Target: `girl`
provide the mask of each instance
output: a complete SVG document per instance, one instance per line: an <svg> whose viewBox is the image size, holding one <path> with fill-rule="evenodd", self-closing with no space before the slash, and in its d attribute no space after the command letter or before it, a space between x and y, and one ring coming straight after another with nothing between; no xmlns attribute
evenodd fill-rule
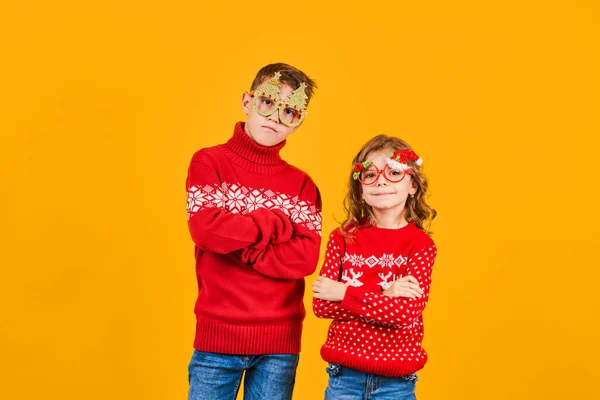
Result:
<svg viewBox="0 0 600 400"><path fill-rule="evenodd" d="M347 218L341 227L331 233L327 247L325 262L320 274L312 286L314 294L313 309L317 317L333 319L326 342L321 349L321 357L328 362L329 383L325 393L325 399L387 399L404 400L415 399L416 372L425 365L428 356L421 346L423 335L422 312L428 301L432 269L436 255L436 248L426 229L437 213L426 203L427 181L421 170L422 161L407 143L398 138L379 135L367 142L355 158L345 203Z"/></svg>

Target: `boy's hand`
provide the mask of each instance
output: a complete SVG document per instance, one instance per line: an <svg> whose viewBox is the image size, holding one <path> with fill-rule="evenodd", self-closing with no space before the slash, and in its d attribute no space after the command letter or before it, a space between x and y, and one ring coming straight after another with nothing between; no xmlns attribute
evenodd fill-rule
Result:
<svg viewBox="0 0 600 400"><path fill-rule="evenodd" d="M318 299L332 301L338 301L338 302L343 300L346 292L347 286L341 282L335 281L326 277L320 276L316 280L312 285L312 289L314 293L314 297Z"/></svg>
<svg viewBox="0 0 600 400"><path fill-rule="evenodd" d="M422 298L423 290L419 286L417 279L412 276L408 275L395 281L389 288L383 291L383 295L396 298L400 297L415 298Z"/></svg>

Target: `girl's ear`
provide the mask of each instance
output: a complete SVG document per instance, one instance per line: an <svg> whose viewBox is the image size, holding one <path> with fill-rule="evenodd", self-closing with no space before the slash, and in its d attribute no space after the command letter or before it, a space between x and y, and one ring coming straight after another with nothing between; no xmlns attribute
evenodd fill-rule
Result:
<svg viewBox="0 0 600 400"><path fill-rule="evenodd" d="M416 194L418 188L417 183L413 180L412 179L411 186L408 191L410 195L412 195Z"/></svg>

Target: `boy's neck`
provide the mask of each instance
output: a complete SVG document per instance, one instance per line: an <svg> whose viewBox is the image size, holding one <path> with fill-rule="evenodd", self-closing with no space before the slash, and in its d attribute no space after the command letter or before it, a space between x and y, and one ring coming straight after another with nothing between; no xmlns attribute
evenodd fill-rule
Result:
<svg viewBox="0 0 600 400"><path fill-rule="evenodd" d="M265 147L256 143L248 136L244 130L244 122L238 122L235 126L233 135L224 146L230 151L231 157L235 157L237 165L250 172L270 175L281 171L287 167L287 163L283 161L279 153L281 149L285 146L285 141L273 147Z"/></svg>

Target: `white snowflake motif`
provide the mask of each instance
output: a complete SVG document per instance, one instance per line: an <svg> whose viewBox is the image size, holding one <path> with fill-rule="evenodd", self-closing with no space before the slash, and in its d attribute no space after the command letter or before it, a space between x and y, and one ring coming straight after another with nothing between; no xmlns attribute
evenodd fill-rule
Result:
<svg viewBox="0 0 600 400"><path fill-rule="evenodd" d="M392 267L395 263L395 257L392 255L394 254L383 254L381 258L379 260L379 265L383 266L384 267Z"/></svg>
<svg viewBox="0 0 600 400"><path fill-rule="evenodd" d="M271 199L273 203L274 203L272 208L278 209L282 211L285 215L289 217L290 215L290 208L292 208L292 205L289 198L285 195L284 194L280 194L280 195Z"/></svg>
<svg viewBox="0 0 600 400"><path fill-rule="evenodd" d="M191 186L187 193L187 202L186 207L188 219L189 220L193 214L201 208L203 204L207 201L204 197L205 197L205 193L195 186Z"/></svg>
<svg viewBox="0 0 600 400"><path fill-rule="evenodd" d="M227 203L226 203L228 210L232 212L232 213L236 213L240 212L244 209L245 205L245 196L241 188L234 184L229 189L227 193Z"/></svg>
<svg viewBox="0 0 600 400"><path fill-rule="evenodd" d="M304 201L300 201L293 205L291 209L290 215L293 222L300 223L304 222L309 220L308 214L309 210L308 211L308 206Z"/></svg>
<svg viewBox="0 0 600 400"><path fill-rule="evenodd" d="M212 203L215 207L224 209L226 205L227 199L225 193L217 189L211 195L207 197Z"/></svg>
<svg viewBox="0 0 600 400"><path fill-rule="evenodd" d="M267 200L259 190L254 190L247 194L246 201L246 209L245 214L256 210L260 208L266 207L262 204Z"/></svg>
<svg viewBox="0 0 600 400"><path fill-rule="evenodd" d="M312 225L317 231L320 237L322 235L321 231L322 227L321 226L321 222L320 217L318 220L314 221Z"/></svg>
<svg viewBox="0 0 600 400"><path fill-rule="evenodd" d="M314 224L315 228L319 230L320 233L321 228L322 216L321 212L319 212L315 206L310 206L309 208L309 212L308 216L310 220Z"/></svg>
<svg viewBox="0 0 600 400"><path fill-rule="evenodd" d="M258 189L249 188L241 185L224 182L219 185L206 185L202 187L194 186L190 187L187 192L186 207L189 220L197 210L204 208L220 208L235 213L247 214L260 208L277 209L281 211L294 222L303 224L321 236L321 213L314 205L307 201L300 201L297 195L293 197L285 194L262 188Z"/></svg>
<svg viewBox="0 0 600 400"><path fill-rule="evenodd" d="M365 260L363 256L361 255L354 254L350 255L347 255L346 259L354 266L356 266L360 267L365 264Z"/></svg>

